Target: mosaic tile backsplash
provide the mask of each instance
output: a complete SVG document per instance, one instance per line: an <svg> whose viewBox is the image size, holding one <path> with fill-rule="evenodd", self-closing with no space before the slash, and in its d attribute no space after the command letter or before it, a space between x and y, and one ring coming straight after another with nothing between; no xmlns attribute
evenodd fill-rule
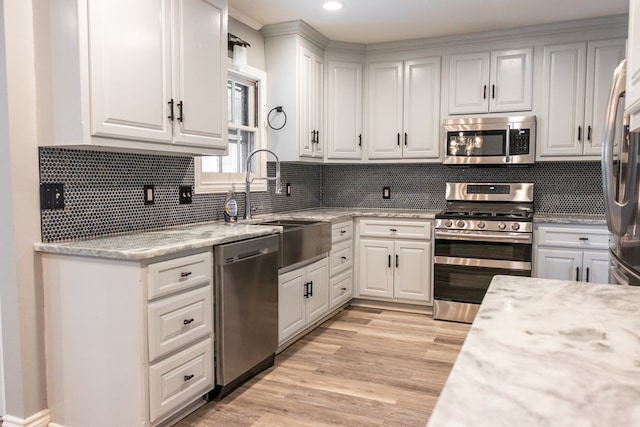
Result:
<svg viewBox="0 0 640 427"><path fill-rule="evenodd" d="M85 238L130 232L158 230L172 226L206 221L221 220L226 194L194 194L191 204L179 205L178 190L179 185L194 185L194 159L184 157L75 150L52 148L40 148L40 183L64 183L65 210L42 210L42 241L47 242ZM275 195L273 185L269 183L269 191L252 194L252 207L257 209L255 214L319 207L321 203L321 165L282 164L281 169L282 184L291 183L292 196ZM143 187L152 183L155 187L155 205L143 205ZM240 214L244 214L244 193L236 193ZM275 163L268 163L268 174L273 177L275 170Z"/></svg>
<svg viewBox="0 0 640 427"><path fill-rule="evenodd" d="M157 230L172 226L206 221L221 220L225 194L194 194L192 204L178 204L178 185L194 185L194 166L192 158L141 154L116 153L53 148L40 148L40 183L64 183L65 210L42 210L42 240L47 242L77 239L132 232ZM404 209L444 209L444 183L448 181L535 182L535 208L537 212L603 214L604 206L601 191L600 165L596 162L564 162L560 163L538 163L528 168L483 168L461 169L431 164L375 165L318 165L282 163L282 184L291 183L292 196L275 195L271 184L268 192L252 194L252 205L258 214L319 207L354 207ZM155 185L155 205L143 205L143 187L146 183ZM236 193L240 213L244 213L244 193ZM391 199L382 199L382 186L391 187ZM268 163L269 177L274 175L274 163Z"/></svg>
<svg viewBox="0 0 640 427"><path fill-rule="evenodd" d="M478 167L470 168L453 168L435 164L382 165L324 165L322 175L323 206L344 207L425 209L442 210L445 206L445 182L531 182L535 183L534 198L534 209L538 212L565 214L604 214L604 203L602 193L601 169L599 162L546 162L527 167L503 168ZM391 199L382 199L383 186L389 186L391 190Z"/></svg>

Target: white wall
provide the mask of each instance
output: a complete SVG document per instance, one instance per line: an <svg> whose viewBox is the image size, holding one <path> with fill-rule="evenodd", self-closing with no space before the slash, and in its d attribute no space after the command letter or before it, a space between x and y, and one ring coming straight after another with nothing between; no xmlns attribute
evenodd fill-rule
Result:
<svg viewBox="0 0 640 427"><path fill-rule="evenodd" d="M42 291L36 284L36 266L33 243L40 240L38 149L37 150L33 18L32 1L0 0L0 125L0 190L3 196L0 210L0 315L4 396L3 426L24 425L26 420L33 425L46 425L46 389L42 308L43 304Z"/></svg>
<svg viewBox="0 0 640 427"><path fill-rule="evenodd" d="M237 36L251 45L248 49L247 62L248 65L261 70L266 70L265 65L264 42L264 38L260 32L229 16L228 23L228 32Z"/></svg>

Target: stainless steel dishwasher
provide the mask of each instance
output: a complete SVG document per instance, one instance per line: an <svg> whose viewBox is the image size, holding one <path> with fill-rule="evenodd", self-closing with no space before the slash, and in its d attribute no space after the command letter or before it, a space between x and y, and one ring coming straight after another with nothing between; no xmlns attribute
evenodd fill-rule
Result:
<svg viewBox="0 0 640 427"><path fill-rule="evenodd" d="M253 375L273 365L278 342L278 262L279 240L278 234L216 246L214 250L214 294L216 387L209 395L209 399L222 397Z"/></svg>

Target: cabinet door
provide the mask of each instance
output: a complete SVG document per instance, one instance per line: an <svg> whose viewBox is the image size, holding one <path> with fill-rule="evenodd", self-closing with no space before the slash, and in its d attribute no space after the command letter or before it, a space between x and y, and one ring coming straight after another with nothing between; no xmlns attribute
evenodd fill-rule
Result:
<svg viewBox="0 0 640 427"><path fill-rule="evenodd" d="M455 54L450 56L449 80L449 114L481 113L488 113L489 103L488 94L489 70L490 52L478 52L480 53L462 54Z"/></svg>
<svg viewBox="0 0 640 427"><path fill-rule="evenodd" d="M613 39L588 43L586 79L586 96L584 124L587 130L584 151L585 155L601 155L602 141L607 106L612 84L613 72L625 56L625 39ZM620 111L620 120L621 124L622 111Z"/></svg>
<svg viewBox="0 0 640 427"><path fill-rule="evenodd" d="M544 47L544 56L543 103L544 112L540 136L540 156L561 156L582 155L583 150L584 134L583 122L584 116L586 55L586 43L574 43Z"/></svg>
<svg viewBox="0 0 640 427"><path fill-rule="evenodd" d="M393 297L397 298L427 302L431 300L432 266L432 255L431 242L396 241L395 246L395 253L394 288Z"/></svg>
<svg viewBox="0 0 640 427"><path fill-rule="evenodd" d="M401 137L403 110L403 84L402 61L395 62L373 63L368 66L367 131L365 135L367 155L368 159L393 159L402 157Z"/></svg>
<svg viewBox="0 0 640 427"><path fill-rule="evenodd" d="M306 324L311 323L320 318L328 312L329 308L329 274L328 259L325 258L307 267L306 268L306 282L309 283L308 287L310 295L309 294L305 301Z"/></svg>
<svg viewBox="0 0 640 427"><path fill-rule="evenodd" d="M327 117L327 159L361 159L362 117L362 63L328 61L328 94Z"/></svg>
<svg viewBox="0 0 640 427"><path fill-rule="evenodd" d="M589 252L585 250L583 257L583 275L582 280L586 282L597 283L603 283L605 284L609 283L609 269L610 263L608 251Z"/></svg>
<svg viewBox="0 0 640 427"><path fill-rule="evenodd" d="M438 159L440 155L440 83L440 57L404 62L404 83L403 158L431 158Z"/></svg>
<svg viewBox="0 0 640 427"><path fill-rule="evenodd" d="M314 108L314 88L313 83L314 61L314 54L308 49L302 46L299 48L298 69L298 127L299 155L302 157L313 157L314 134L313 121L312 117Z"/></svg>
<svg viewBox="0 0 640 427"><path fill-rule="evenodd" d="M491 86L488 91L490 91L490 101L489 110L492 112L521 111L532 110L533 62L533 48L524 49L499 51L491 52L490 77Z"/></svg>
<svg viewBox="0 0 640 427"><path fill-rule="evenodd" d="M627 81L625 99L625 108L627 112L631 116L630 131L640 131L640 0L630 0L628 47Z"/></svg>
<svg viewBox="0 0 640 427"><path fill-rule="evenodd" d="M583 251L578 250L556 249L539 248L537 251L536 268L536 277L541 278L576 281L580 279L580 272L582 264Z"/></svg>
<svg viewBox="0 0 640 427"><path fill-rule="evenodd" d="M323 95L324 87L323 83L324 79L324 59L317 55L313 55L313 72L311 84L312 86L312 98L311 123L312 129L316 132L315 141L312 145L313 157L322 159L324 156L324 139L325 141L324 129L321 133L322 125Z"/></svg>
<svg viewBox="0 0 640 427"><path fill-rule="evenodd" d="M387 298L393 298L393 262L392 258L394 249L394 244L393 240L376 239L360 239L359 246L359 294L362 296L371 296Z"/></svg>
<svg viewBox="0 0 640 427"><path fill-rule="evenodd" d="M303 268L279 275L278 314L278 324L279 332L278 337L280 345L305 327L305 318L303 290L303 285L305 281L305 270Z"/></svg>
<svg viewBox="0 0 640 427"><path fill-rule="evenodd" d="M89 60L91 116L91 135L171 143L172 131L168 116L168 103L171 97L170 0L146 0L133 2L125 0L91 2L89 9Z"/></svg>
<svg viewBox="0 0 640 427"><path fill-rule="evenodd" d="M174 108L174 141L179 144L202 146L213 148L225 149L227 145L227 89L226 54L227 50L226 1L220 0L173 0L174 23L173 28L173 92Z"/></svg>

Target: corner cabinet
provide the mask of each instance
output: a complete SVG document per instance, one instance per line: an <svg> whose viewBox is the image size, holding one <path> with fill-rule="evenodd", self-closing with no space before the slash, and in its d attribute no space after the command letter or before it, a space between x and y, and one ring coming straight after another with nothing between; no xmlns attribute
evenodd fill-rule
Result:
<svg viewBox="0 0 640 427"><path fill-rule="evenodd" d="M83 0L71 1L53 0L36 6L38 14L43 17L43 25L36 30L36 48L41 50L37 67L40 111L46 112L39 118L42 135L48 135L41 145L161 152L189 155L210 154L224 154L227 148L227 97L226 92L227 0L170 0L135 2L120 0L109 1Z"/></svg>
<svg viewBox="0 0 640 427"><path fill-rule="evenodd" d="M636 132L640 131L640 0L630 0L628 43L627 50L628 55L625 103L626 112L630 115L630 130Z"/></svg>
<svg viewBox="0 0 640 427"><path fill-rule="evenodd" d="M422 159L435 162L440 160L440 79L441 57L432 57L412 60L369 63L367 69L367 130L365 139L367 158L371 160L390 159Z"/></svg>
<svg viewBox="0 0 640 427"><path fill-rule="evenodd" d="M358 297L379 299L387 301L399 301L428 304L432 304L432 261L431 222L415 220L359 219L358 251L359 255L358 274Z"/></svg>
<svg viewBox="0 0 640 427"><path fill-rule="evenodd" d="M268 118L274 125L268 128L268 145L279 157L281 161L296 161L301 160L324 161L325 139L322 119L324 88L324 48L329 41L302 21L288 23L265 26L262 30L265 40L265 51L266 71L269 77L267 81L267 109L271 110L276 107L282 107L283 113L272 112Z"/></svg>
<svg viewBox="0 0 640 427"><path fill-rule="evenodd" d="M538 160L562 160L574 158L585 160L598 160L601 155L601 145L606 111L614 70L625 55L625 39L620 38L584 43L574 43L546 46L544 50L543 93L543 118L538 136Z"/></svg>
<svg viewBox="0 0 640 427"><path fill-rule="evenodd" d="M362 160L362 131L363 97L362 93L363 85L363 63L359 61L329 60L327 62L327 106L326 110L327 126L326 136L327 146L327 159Z"/></svg>
<svg viewBox="0 0 640 427"><path fill-rule="evenodd" d="M201 398L214 387L213 277L212 252L206 251L157 261L143 262L52 254L40 254L42 262L47 366L47 397L53 426L111 426L116 416L118 425L146 427L172 423L206 402Z"/></svg>
<svg viewBox="0 0 640 427"><path fill-rule="evenodd" d="M533 48L471 53L450 55L449 62L449 114L463 114L496 112L527 111L532 109L533 63Z"/></svg>
<svg viewBox="0 0 640 427"><path fill-rule="evenodd" d="M598 283L609 283L609 233L606 227L567 225L536 225L534 229L534 240L536 244L534 254L534 276L541 278Z"/></svg>

